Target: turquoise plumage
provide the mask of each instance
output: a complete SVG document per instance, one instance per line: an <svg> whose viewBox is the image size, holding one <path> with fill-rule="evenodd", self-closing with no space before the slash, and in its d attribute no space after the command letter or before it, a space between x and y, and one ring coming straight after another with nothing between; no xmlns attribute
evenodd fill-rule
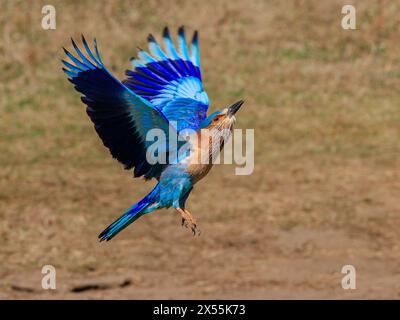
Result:
<svg viewBox="0 0 400 320"><path fill-rule="evenodd" d="M189 129L197 136L201 134L201 129L227 128L229 136L235 119L234 115L244 102L240 101L229 108L218 111L207 118L206 114L209 107L209 98L202 85L198 41L198 32L194 33L190 47L187 43L183 26L178 31L177 49L171 38L168 28L163 29L163 50L152 35L148 36L150 54L140 49L137 57L131 60L133 69L126 71L127 78L121 82L111 74L104 64L100 56L96 41L94 39L94 54L82 35L82 40L86 56L72 39L72 44L76 52L75 56L65 49L65 53L71 62L63 61L65 72L77 91L82 94L82 100L87 106L87 113L94 124L95 129L112 156L122 163L126 169L133 169L135 177L144 176L145 180L155 178L159 182L148 195L129 209L99 235L100 240L110 240L123 229L143 215L161 208L173 207L182 215L182 223L192 229L193 233L198 232L196 220L185 207L185 203L195 183L205 176L211 168L212 163L200 164L193 160L202 149L191 146L192 153L179 157L179 162L153 163L147 160L147 153L152 143L145 138L149 130L157 128L162 131L167 142L171 134L181 136ZM166 144L163 151L167 154L177 153L184 142L174 145Z"/></svg>

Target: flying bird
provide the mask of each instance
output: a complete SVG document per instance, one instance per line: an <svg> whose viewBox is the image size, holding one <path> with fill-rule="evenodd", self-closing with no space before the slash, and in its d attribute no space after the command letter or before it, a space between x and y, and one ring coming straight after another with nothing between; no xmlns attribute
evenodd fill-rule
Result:
<svg viewBox="0 0 400 320"><path fill-rule="evenodd" d="M131 58L132 69L126 71L127 78L122 81L113 76L105 66L100 56L95 38L93 52L82 34L82 42L86 56L71 38L76 55L63 48L70 61L62 60L64 65L63 70L77 91L82 94L81 100L87 105L86 111L92 122L97 133L114 158L124 165L125 170L133 170L134 178L143 176L145 180L155 179L159 182L150 193L131 207L120 217L99 234L100 241L111 239L130 224L143 215L159 209L172 207L178 211L181 216L183 225L191 229L194 235L200 232L195 217L185 208L185 203L195 183L207 175L213 165L212 159L221 151L227 138L231 135L235 120L235 114L243 104L242 100L208 115L209 99L203 88L200 66L198 31L194 32L190 45L186 41L184 27L179 27L176 47L166 26L162 36L163 50L152 34L148 36L149 53L138 48L137 58ZM154 154L177 154L175 161L155 162L148 160L149 149L154 141L148 141L147 134L151 129L159 129L168 140L174 133L181 138L177 144L166 143L164 148ZM180 147L189 144L187 152L179 153ZM204 139L207 143L202 142L206 131L209 135ZM204 158L208 161L199 161ZM218 139L212 139L219 135Z"/></svg>

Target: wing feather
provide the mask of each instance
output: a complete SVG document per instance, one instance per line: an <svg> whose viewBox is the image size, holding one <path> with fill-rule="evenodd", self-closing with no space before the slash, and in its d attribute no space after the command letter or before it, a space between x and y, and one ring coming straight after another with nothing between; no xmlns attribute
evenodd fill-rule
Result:
<svg viewBox="0 0 400 320"><path fill-rule="evenodd" d="M137 90L140 94L134 92L113 76L104 65L100 57L96 41L94 40L95 56L88 46L83 36L82 41L88 57L86 57L72 39L72 44L76 52L76 57L64 48L65 53L73 63L62 60L65 67L63 69L78 92L82 93L82 100L87 106L87 113L92 121L99 136L114 158L118 160L128 169L134 168L134 173L136 177L144 175L146 179L158 178L164 165L158 164L150 165L146 158L146 151L151 142L146 142L146 135L149 129L158 128L163 130L167 139L171 125L163 113L148 100L158 93L158 89L162 88L159 81L149 81L145 84L140 81L146 78L154 80L151 73L142 73L135 75L137 81L141 84ZM143 53L141 56L148 59Z"/></svg>
<svg viewBox="0 0 400 320"><path fill-rule="evenodd" d="M186 41L184 27L179 27L177 40L178 50L175 46L171 38L168 27L163 30L163 44L165 51L162 50L153 35L148 35L149 50L150 54L141 49L138 55L138 59L133 59L132 63L135 70L127 70L126 74L128 78L122 82L134 92L151 103L165 114L170 122L177 123L176 128L178 132L187 128L196 130L200 128L201 122L205 119L209 104L209 99L207 94L203 89L203 85L201 80L200 63L198 44L198 35L197 30L193 35L190 52Z"/></svg>

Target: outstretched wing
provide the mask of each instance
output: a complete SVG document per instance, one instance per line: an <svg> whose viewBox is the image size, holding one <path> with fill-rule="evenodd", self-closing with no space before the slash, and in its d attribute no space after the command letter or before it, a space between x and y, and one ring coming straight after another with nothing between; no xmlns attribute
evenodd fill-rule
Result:
<svg viewBox="0 0 400 320"><path fill-rule="evenodd" d="M175 126L179 132L184 129L188 128L196 130L200 128L200 123L206 118L206 114L209 106L209 98L203 88L201 77L198 41L198 35L197 30L193 36L190 53L185 38L184 28L180 27L178 31L178 50L176 49L170 36L168 28L165 28L163 34L163 43L165 50L164 52L151 34L148 37L149 48L150 54L139 48L138 59L131 59L135 70L127 70L125 74L129 77L122 82L134 92L153 104L157 108L163 112L171 123L177 122Z"/></svg>
<svg viewBox="0 0 400 320"><path fill-rule="evenodd" d="M161 111L156 108L147 100L134 93L110 73L104 65L98 51L96 40L94 40L95 56L88 46L86 41L82 35L82 41L88 57L82 53L73 40L71 40L78 57L73 55L64 48L66 55L71 59L72 63L62 60L65 66L64 71L75 86L76 90L83 94L82 100L87 106L87 113L94 124L95 129L105 145L110 151L113 157L120 161L126 169L134 168L135 178L144 175L147 180L153 177L158 178L161 171L161 164L150 165L146 158L146 151L150 143L146 141L146 135L149 129L158 128L164 131L167 140L170 126L167 119Z"/></svg>

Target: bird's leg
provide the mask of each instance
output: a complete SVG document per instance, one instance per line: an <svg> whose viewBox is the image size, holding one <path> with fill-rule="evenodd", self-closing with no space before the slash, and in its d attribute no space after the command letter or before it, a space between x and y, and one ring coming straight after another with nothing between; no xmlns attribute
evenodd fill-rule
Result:
<svg viewBox="0 0 400 320"><path fill-rule="evenodd" d="M200 230L197 226L197 221L194 217L187 209L183 209L183 211L187 214L188 218L186 221L189 220L189 225L194 235L200 235L201 231Z"/></svg>
<svg viewBox="0 0 400 320"><path fill-rule="evenodd" d="M197 222L195 218L193 216L188 210L181 208L176 208L177 211L181 214L182 218L182 226L184 226L191 229L194 235L197 233L199 235L201 234L200 229L197 228Z"/></svg>

